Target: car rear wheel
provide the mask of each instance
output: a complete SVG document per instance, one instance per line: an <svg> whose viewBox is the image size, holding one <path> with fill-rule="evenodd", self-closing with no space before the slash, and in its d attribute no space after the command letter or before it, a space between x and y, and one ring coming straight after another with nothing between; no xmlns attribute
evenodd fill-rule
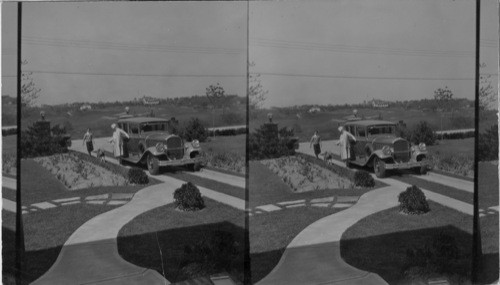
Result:
<svg viewBox="0 0 500 285"><path fill-rule="evenodd" d="M374 171L375 175L379 178L384 178L386 175L385 161L384 163L380 158L376 157L374 159Z"/></svg>
<svg viewBox="0 0 500 285"><path fill-rule="evenodd" d="M147 164L148 170L151 175L155 175L159 174L159 162L158 158L150 153L147 157Z"/></svg>

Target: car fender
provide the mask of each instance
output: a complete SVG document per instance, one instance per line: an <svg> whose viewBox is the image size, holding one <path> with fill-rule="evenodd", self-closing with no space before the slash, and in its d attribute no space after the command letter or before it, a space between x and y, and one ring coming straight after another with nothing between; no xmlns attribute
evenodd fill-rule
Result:
<svg viewBox="0 0 500 285"><path fill-rule="evenodd" d="M153 154L154 156L158 156L164 154L163 152L159 152L157 151L155 146L150 146L152 147L147 148L144 153L143 155L144 157L144 154L149 153Z"/></svg>
<svg viewBox="0 0 500 285"><path fill-rule="evenodd" d="M418 149L416 149L416 150L412 152L412 160L413 158L415 161L418 156L422 156L427 157L428 153L426 150L422 151Z"/></svg>
<svg viewBox="0 0 500 285"><path fill-rule="evenodd" d="M382 160L384 160L388 158L390 158L393 156L390 154L388 155L384 154L382 150L380 149L376 150L374 150L371 155L369 160L372 160L374 156L376 156Z"/></svg>

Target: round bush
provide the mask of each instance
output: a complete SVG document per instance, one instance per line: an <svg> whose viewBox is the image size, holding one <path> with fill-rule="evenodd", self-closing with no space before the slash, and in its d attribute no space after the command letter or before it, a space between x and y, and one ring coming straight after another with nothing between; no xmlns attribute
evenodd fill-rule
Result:
<svg viewBox="0 0 500 285"><path fill-rule="evenodd" d="M414 186L409 187L403 192L399 193L398 200L400 204L400 210L405 213L410 214L422 214L427 212L430 210L425 195L417 186L413 185Z"/></svg>
<svg viewBox="0 0 500 285"><path fill-rule="evenodd" d="M435 143L436 137L433 130L430 125L426 122L425 121L421 121L414 127L411 133L410 138L411 136L411 141L415 144L424 143L427 145L432 145Z"/></svg>
<svg viewBox="0 0 500 285"><path fill-rule="evenodd" d="M177 207L181 210L188 211L194 211L202 209L205 207L204 201L199 190L195 185L190 182L184 184L179 188L175 190L174 195L174 202Z"/></svg>
<svg viewBox="0 0 500 285"><path fill-rule="evenodd" d="M375 185L375 181L371 175L367 171L359 170L361 171L356 171L354 174L354 180L355 186L366 187L374 187Z"/></svg>
<svg viewBox="0 0 500 285"><path fill-rule="evenodd" d="M201 142L205 142L208 136L208 134L207 130L202 122L197 118L191 118L191 119L187 124L182 132L182 135L185 140L190 141L191 141L195 139L200 141Z"/></svg>
<svg viewBox="0 0 500 285"><path fill-rule="evenodd" d="M137 168L134 167L134 168L129 169L128 174L128 179L129 183L134 184L141 184L139 185L147 184L149 183L149 179L147 175L143 169Z"/></svg>

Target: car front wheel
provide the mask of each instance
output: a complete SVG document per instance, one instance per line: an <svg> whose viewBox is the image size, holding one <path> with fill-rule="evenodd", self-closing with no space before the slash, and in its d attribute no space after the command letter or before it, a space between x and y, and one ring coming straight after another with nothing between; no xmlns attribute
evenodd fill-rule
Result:
<svg viewBox="0 0 500 285"><path fill-rule="evenodd" d="M200 171L201 167L201 164L198 162L196 163L191 164L189 168L190 168L191 171L195 172Z"/></svg>
<svg viewBox="0 0 500 285"><path fill-rule="evenodd" d="M374 171L375 175L379 178L384 178L386 175L385 162L383 162L380 158L376 157L374 159Z"/></svg>
<svg viewBox="0 0 500 285"><path fill-rule="evenodd" d="M157 157L151 154L148 154L147 160L147 164L148 170L151 175L155 175L159 174L159 161Z"/></svg>
<svg viewBox="0 0 500 285"><path fill-rule="evenodd" d="M427 165L422 165L421 167L417 167L415 170L417 174L424 175L426 175L428 171L428 169Z"/></svg>

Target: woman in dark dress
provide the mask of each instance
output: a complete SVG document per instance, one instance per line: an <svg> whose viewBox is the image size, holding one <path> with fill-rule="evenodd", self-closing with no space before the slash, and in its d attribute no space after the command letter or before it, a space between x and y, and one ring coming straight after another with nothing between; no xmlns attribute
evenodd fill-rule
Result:
<svg viewBox="0 0 500 285"><path fill-rule="evenodd" d="M313 147L314 147L314 151L316 158L320 159L319 158L318 156L321 152L321 139L317 130L316 130L314 134L311 139L310 144L310 148Z"/></svg>
<svg viewBox="0 0 500 285"><path fill-rule="evenodd" d="M86 145L87 150L89 155L91 156L91 152L92 152L94 148L93 145L93 136L90 128L88 128L86 133L85 134L83 138L83 145Z"/></svg>

